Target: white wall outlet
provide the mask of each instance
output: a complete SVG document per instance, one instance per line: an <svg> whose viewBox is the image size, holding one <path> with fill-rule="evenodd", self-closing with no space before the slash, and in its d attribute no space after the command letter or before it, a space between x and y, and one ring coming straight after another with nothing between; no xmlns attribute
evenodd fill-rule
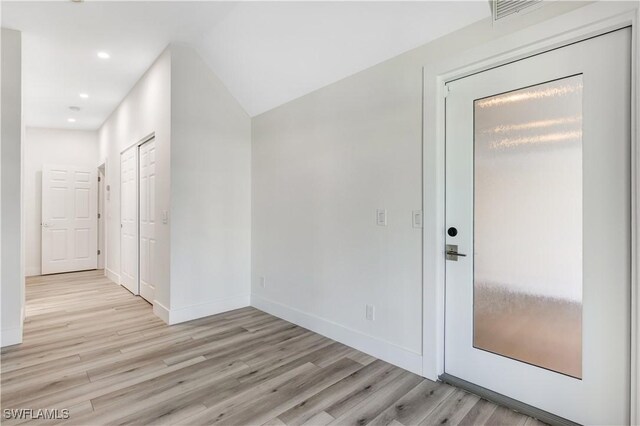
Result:
<svg viewBox="0 0 640 426"><path fill-rule="evenodd" d="M413 228L422 228L423 226L423 215L422 210L414 210L412 213Z"/></svg>
<svg viewBox="0 0 640 426"><path fill-rule="evenodd" d="M366 310L365 317L366 315L366 320L373 321L375 318L375 312L374 305L368 304L366 304Z"/></svg>
<svg viewBox="0 0 640 426"><path fill-rule="evenodd" d="M259 283L261 288L266 288L266 278L264 276L260 276L262 277L259 277Z"/></svg>
<svg viewBox="0 0 640 426"><path fill-rule="evenodd" d="M387 226L387 213L386 209L376 209L376 224L379 226Z"/></svg>

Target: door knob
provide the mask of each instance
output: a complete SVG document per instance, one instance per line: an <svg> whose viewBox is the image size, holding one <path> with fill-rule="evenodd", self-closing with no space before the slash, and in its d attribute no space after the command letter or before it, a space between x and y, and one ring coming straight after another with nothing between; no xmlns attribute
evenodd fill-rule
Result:
<svg viewBox="0 0 640 426"><path fill-rule="evenodd" d="M458 261L458 257L466 257L466 254L459 253L458 250L458 245L447 244L445 254L446 252L446 260L457 261Z"/></svg>

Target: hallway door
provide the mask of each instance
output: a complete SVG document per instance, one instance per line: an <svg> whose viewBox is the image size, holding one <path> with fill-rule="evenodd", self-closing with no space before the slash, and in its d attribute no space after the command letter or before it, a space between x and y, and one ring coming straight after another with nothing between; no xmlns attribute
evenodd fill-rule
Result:
<svg viewBox="0 0 640 426"><path fill-rule="evenodd" d="M153 303L155 287L155 282L154 277L156 269L155 259L156 249L155 227L156 223L155 206L155 184L156 180L155 139L151 139L143 144L139 147L139 228L140 232L139 241L140 295L151 303Z"/></svg>
<svg viewBox="0 0 640 426"><path fill-rule="evenodd" d="M630 397L631 176L631 114L630 110L631 30L626 28L450 82L446 103L446 286L445 373L580 424L629 424Z"/></svg>
<svg viewBox="0 0 640 426"><path fill-rule="evenodd" d="M138 147L134 146L121 154L121 258L121 284L135 295L139 294L138 281L138 204L137 165L137 153Z"/></svg>
<svg viewBox="0 0 640 426"><path fill-rule="evenodd" d="M85 167L44 165L42 175L42 213L41 236L41 266L43 275L57 273L96 269L97 262L97 179L95 171Z"/></svg>

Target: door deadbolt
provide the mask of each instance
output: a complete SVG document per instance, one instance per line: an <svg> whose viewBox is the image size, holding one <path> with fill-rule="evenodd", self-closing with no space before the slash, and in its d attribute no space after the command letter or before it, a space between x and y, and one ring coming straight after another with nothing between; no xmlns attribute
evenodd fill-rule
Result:
<svg viewBox="0 0 640 426"><path fill-rule="evenodd" d="M449 229L448 227L447 234L451 237L455 237L458 233L457 229L454 227L450 227Z"/></svg>

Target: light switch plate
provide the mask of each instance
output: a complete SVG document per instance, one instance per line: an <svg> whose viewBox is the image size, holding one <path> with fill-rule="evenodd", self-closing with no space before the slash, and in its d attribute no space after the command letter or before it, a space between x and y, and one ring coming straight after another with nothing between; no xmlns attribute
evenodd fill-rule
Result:
<svg viewBox="0 0 640 426"><path fill-rule="evenodd" d="M366 320L373 321L375 318L375 309L373 305L369 304L366 305L366 309L365 316Z"/></svg>
<svg viewBox="0 0 640 426"><path fill-rule="evenodd" d="M162 222L163 224L167 224L168 222L168 211L164 210L162 212Z"/></svg>
<svg viewBox="0 0 640 426"><path fill-rule="evenodd" d="M414 210L412 213L413 227L416 228L422 228L423 226L423 215L422 210Z"/></svg>
<svg viewBox="0 0 640 426"><path fill-rule="evenodd" d="M386 209L376 209L376 224L379 226L387 226L387 214Z"/></svg>

